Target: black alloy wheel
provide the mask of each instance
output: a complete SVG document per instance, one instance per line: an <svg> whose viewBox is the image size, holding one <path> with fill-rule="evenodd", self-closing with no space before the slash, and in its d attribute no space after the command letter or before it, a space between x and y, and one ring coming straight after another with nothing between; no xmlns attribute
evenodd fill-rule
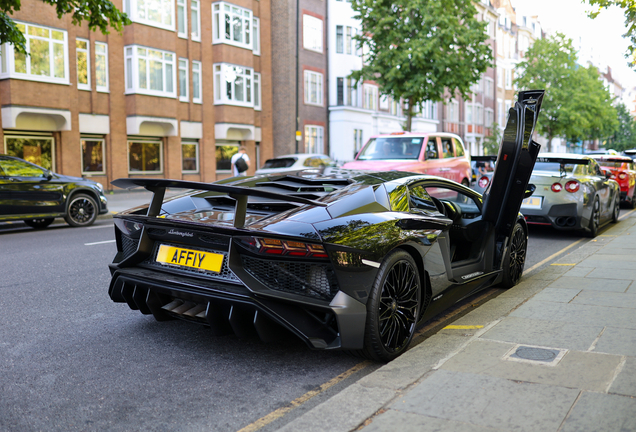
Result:
<svg viewBox="0 0 636 432"><path fill-rule="evenodd" d="M592 208L592 212L590 218L588 229L589 229L588 236L592 238L597 236L600 225L600 202L598 198L599 197L595 197Z"/></svg>
<svg viewBox="0 0 636 432"><path fill-rule="evenodd" d="M616 195L612 215L612 223L616 223L619 221L620 211L620 196L618 192Z"/></svg>
<svg viewBox="0 0 636 432"><path fill-rule="evenodd" d="M527 252L527 235L524 228L520 223L516 223L511 237L509 243L508 250L504 259L502 270L503 278L500 286L503 288L510 288L516 285L519 281L523 273Z"/></svg>
<svg viewBox="0 0 636 432"><path fill-rule="evenodd" d="M74 227L88 226L94 223L98 213L97 202L91 197L84 194L77 194L72 197L70 202L69 202L67 214L65 219L68 224Z"/></svg>
<svg viewBox="0 0 636 432"><path fill-rule="evenodd" d="M38 218L34 219L30 219L24 220L24 223L29 226L35 229L42 229L48 227L54 220L54 218Z"/></svg>
<svg viewBox="0 0 636 432"><path fill-rule="evenodd" d="M386 362L396 358L407 349L415 332L417 321L419 315L422 293L419 273L414 259L406 252L402 250L397 250L388 255L381 266L373 286L371 294L367 304L367 321L366 325L364 347L361 353L364 357L377 361Z"/></svg>

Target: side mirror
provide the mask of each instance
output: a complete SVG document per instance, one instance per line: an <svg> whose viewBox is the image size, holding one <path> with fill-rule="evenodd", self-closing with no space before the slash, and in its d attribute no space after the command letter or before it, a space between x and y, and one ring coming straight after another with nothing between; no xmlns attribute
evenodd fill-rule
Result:
<svg viewBox="0 0 636 432"><path fill-rule="evenodd" d="M532 196L536 189L536 186L533 184L528 184L528 185L524 193L524 198L528 198L528 197Z"/></svg>
<svg viewBox="0 0 636 432"><path fill-rule="evenodd" d="M51 171L47 170L45 170L43 176L47 181L52 179L53 176L52 175Z"/></svg>

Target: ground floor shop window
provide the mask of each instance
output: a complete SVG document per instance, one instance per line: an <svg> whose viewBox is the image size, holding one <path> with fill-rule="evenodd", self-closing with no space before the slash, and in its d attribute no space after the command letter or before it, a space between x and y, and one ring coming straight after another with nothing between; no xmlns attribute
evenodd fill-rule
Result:
<svg viewBox="0 0 636 432"><path fill-rule="evenodd" d="M236 141L226 141L216 140L216 171L231 171L231 160L232 156L238 152L240 142Z"/></svg>
<svg viewBox="0 0 636 432"><path fill-rule="evenodd" d="M158 173L162 172L162 145L161 141L147 140L128 140L128 147L129 172L142 173Z"/></svg>
<svg viewBox="0 0 636 432"><path fill-rule="evenodd" d="M82 159L82 174L105 174L105 164L104 149L105 151L104 139L98 138L82 137L80 141L81 145Z"/></svg>
<svg viewBox="0 0 636 432"><path fill-rule="evenodd" d="M198 146L198 141L182 141L182 173L199 173Z"/></svg>
<svg viewBox="0 0 636 432"><path fill-rule="evenodd" d="M4 150L6 154L20 158L49 170L53 170L53 154L54 142L53 137L33 136L5 135Z"/></svg>

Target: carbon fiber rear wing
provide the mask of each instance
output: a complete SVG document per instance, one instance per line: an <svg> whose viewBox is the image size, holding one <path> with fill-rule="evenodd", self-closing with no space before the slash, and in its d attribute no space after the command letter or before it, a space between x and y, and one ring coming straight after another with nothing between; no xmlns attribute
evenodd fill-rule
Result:
<svg viewBox="0 0 636 432"><path fill-rule="evenodd" d="M147 190L153 192L153 196L147 214L150 217L155 217L159 215L164 198L166 188L188 189L223 193L236 200L234 220L234 228L244 228L248 198L250 196L311 205L327 208L328 204L321 202L291 195L285 195L277 193L265 191L254 188L187 181L162 179L121 178L110 182L115 186L126 189L131 189L137 187L143 187Z"/></svg>
<svg viewBox="0 0 636 432"><path fill-rule="evenodd" d="M471 156L471 161L480 162L484 162L488 161L489 162L493 162L497 160L497 155L474 155L476 156Z"/></svg>
<svg viewBox="0 0 636 432"><path fill-rule="evenodd" d="M606 157L600 156L602 157L594 157L594 158L599 164L603 162L607 162L628 163L632 163L633 161L630 157L626 156L616 157L617 156L610 157Z"/></svg>

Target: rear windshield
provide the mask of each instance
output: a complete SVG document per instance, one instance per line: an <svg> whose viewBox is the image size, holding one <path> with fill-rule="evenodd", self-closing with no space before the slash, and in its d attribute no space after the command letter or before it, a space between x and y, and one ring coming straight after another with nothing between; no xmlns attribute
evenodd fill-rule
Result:
<svg viewBox="0 0 636 432"><path fill-rule="evenodd" d="M381 137L377 138L372 138L363 149L357 160L381 160L394 159L417 160L419 156L424 138L420 137Z"/></svg>
<svg viewBox="0 0 636 432"><path fill-rule="evenodd" d="M574 174L585 175L587 170L586 165L578 164L561 164L557 162L537 162L534 167L534 171L542 171L553 172L558 175L562 173L570 174Z"/></svg>
<svg viewBox="0 0 636 432"><path fill-rule="evenodd" d="M279 158L275 159L271 159L267 160L262 168L264 169L277 168L286 168L290 167L296 162L296 158Z"/></svg>

